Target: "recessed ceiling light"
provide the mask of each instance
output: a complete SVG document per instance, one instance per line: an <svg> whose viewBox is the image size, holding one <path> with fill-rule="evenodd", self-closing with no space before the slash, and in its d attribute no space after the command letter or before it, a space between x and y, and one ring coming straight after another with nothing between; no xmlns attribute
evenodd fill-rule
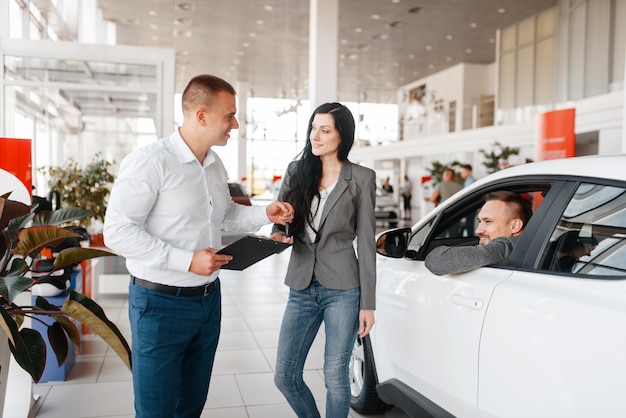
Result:
<svg viewBox="0 0 626 418"><path fill-rule="evenodd" d="M250 44L247 42L245 42L241 45L246 48L250 47Z"/></svg>
<svg viewBox="0 0 626 418"><path fill-rule="evenodd" d="M340 44L345 45L349 44L348 43L348 40L346 39L341 39L340 42Z"/></svg>
<svg viewBox="0 0 626 418"><path fill-rule="evenodd" d="M375 20L379 20L380 19L380 15L376 14L372 14L374 15L371 15L371 19Z"/></svg>
<svg viewBox="0 0 626 418"><path fill-rule="evenodd" d="M409 54L408 57L408 59L414 59L415 57L415 55L413 54Z"/></svg>
<svg viewBox="0 0 626 418"><path fill-rule="evenodd" d="M192 24L192 19L190 18L177 18L174 20L174 24L184 26L188 26Z"/></svg>
<svg viewBox="0 0 626 418"><path fill-rule="evenodd" d="M446 39L449 40L453 40L453 36L451 35L446 35Z"/></svg>
<svg viewBox="0 0 626 418"><path fill-rule="evenodd" d="M149 16L156 16L158 15L157 11L153 10L151 10L148 12Z"/></svg>
<svg viewBox="0 0 626 418"><path fill-rule="evenodd" d="M354 29L356 31L354 32L361 33L363 31L362 28L358 27Z"/></svg>
<svg viewBox="0 0 626 418"><path fill-rule="evenodd" d="M394 29L402 28L404 25L404 23L400 21L395 21L388 23L386 26L389 28L396 28Z"/></svg>
<svg viewBox="0 0 626 418"><path fill-rule="evenodd" d="M250 32L249 35L250 37L255 38L257 37L257 33L253 32Z"/></svg>
<svg viewBox="0 0 626 418"><path fill-rule="evenodd" d="M506 9L502 8L500 8L496 11L501 14L506 13Z"/></svg>
<svg viewBox="0 0 626 418"><path fill-rule="evenodd" d="M173 32L173 36L176 37L182 37L191 38L192 36L192 32L188 30L174 30Z"/></svg>
<svg viewBox="0 0 626 418"><path fill-rule="evenodd" d="M470 22L470 27L473 28L477 28L478 26L478 24L474 22L472 22L471 24Z"/></svg>
<svg viewBox="0 0 626 418"><path fill-rule="evenodd" d="M446 57L446 61L449 62L453 61L452 60L452 58L450 57Z"/></svg>
<svg viewBox="0 0 626 418"><path fill-rule="evenodd" d="M468 48L464 51L468 54L471 54L472 53L472 49L470 48Z"/></svg>
<svg viewBox="0 0 626 418"><path fill-rule="evenodd" d="M185 11L192 11L194 7L193 6L191 3L183 2L179 3L174 7L178 10Z"/></svg>
<svg viewBox="0 0 626 418"><path fill-rule="evenodd" d="M258 19L257 21L256 19L256 24L259 25L263 25L264 23L264 21L260 19Z"/></svg>
<svg viewBox="0 0 626 418"><path fill-rule="evenodd" d="M273 6L269 5L265 5L264 8L267 11L273 11Z"/></svg>
<svg viewBox="0 0 626 418"><path fill-rule="evenodd" d="M429 66L428 64L428 68L432 70L433 69L435 68L434 65L430 64Z"/></svg>
<svg viewBox="0 0 626 418"><path fill-rule="evenodd" d="M432 46L430 45L428 45L424 48L428 51L432 50Z"/></svg>
<svg viewBox="0 0 626 418"><path fill-rule="evenodd" d="M399 67L399 63L398 62L394 62L391 64L395 67Z"/></svg>

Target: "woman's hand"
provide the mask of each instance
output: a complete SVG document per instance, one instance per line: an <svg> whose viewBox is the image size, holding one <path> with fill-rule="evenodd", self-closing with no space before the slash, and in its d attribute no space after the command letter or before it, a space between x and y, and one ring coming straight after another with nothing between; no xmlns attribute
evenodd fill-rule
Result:
<svg viewBox="0 0 626 418"><path fill-rule="evenodd" d="M359 322L358 337L363 338L369 334L375 322L374 314L374 310L368 309L361 309L359 315Z"/></svg>
<svg viewBox="0 0 626 418"><path fill-rule="evenodd" d="M286 237L286 236L278 232L273 234L269 237L273 240L285 243L292 244L293 244L293 237Z"/></svg>

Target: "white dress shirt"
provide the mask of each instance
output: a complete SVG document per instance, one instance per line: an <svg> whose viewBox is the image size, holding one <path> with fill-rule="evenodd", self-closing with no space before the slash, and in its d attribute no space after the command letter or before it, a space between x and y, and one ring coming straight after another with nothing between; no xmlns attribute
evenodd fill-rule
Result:
<svg viewBox="0 0 626 418"><path fill-rule="evenodd" d="M202 166L177 131L170 136L141 148L126 156L122 162L108 202L104 226L105 245L118 254L125 257L128 270L135 277L162 284L184 287L198 286L216 280L218 271L208 277L188 272L194 251L209 247L221 249L221 229L237 231L253 231L270 222L267 215L265 206L246 206L235 203L231 198L227 184L228 176L221 159L210 149Z"/></svg>

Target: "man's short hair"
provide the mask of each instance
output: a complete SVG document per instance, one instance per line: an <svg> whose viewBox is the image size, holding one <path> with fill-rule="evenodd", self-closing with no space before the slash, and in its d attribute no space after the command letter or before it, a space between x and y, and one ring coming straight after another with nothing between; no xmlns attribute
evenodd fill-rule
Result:
<svg viewBox="0 0 626 418"><path fill-rule="evenodd" d="M206 75L199 75L191 79L182 94L182 104L183 112L192 111L200 107L211 107L215 102L218 93L223 91L236 96L236 91L232 85L226 81L216 76Z"/></svg>
<svg viewBox="0 0 626 418"><path fill-rule="evenodd" d="M523 221L523 227L525 227L533 213L532 208L532 203L527 199L514 192L502 190L491 192L485 195L485 202L493 200L505 202L510 209L513 220L517 218Z"/></svg>
<svg viewBox="0 0 626 418"><path fill-rule="evenodd" d="M472 171L472 166L469 164L464 164L460 165L460 168L465 169L471 171Z"/></svg>

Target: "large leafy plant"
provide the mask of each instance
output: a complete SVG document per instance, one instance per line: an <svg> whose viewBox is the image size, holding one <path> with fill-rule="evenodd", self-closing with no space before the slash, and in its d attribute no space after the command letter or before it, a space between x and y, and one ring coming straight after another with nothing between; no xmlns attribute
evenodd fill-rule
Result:
<svg viewBox="0 0 626 418"><path fill-rule="evenodd" d="M77 238L81 236L62 226L91 216L90 212L75 208L63 208L53 211L34 212L33 208L9 199L7 194L0 197L0 293L0 327L6 334L11 352L19 365L30 374L36 383L40 380L46 365L46 344L41 334L34 329L22 327L25 317L30 317L34 321L42 321L37 316L47 316L56 319L51 325L46 324L47 336L59 366L65 362L70 349L80 350L80 334L75 321L86 325L106 342L120 357L130 370L131 366L129 345L117 327L106 316L102 308L93 300L73 290L70 291L69 297L61 308L50 304L44 297L37 297L34 306L18 306L14 301L17 296L26 291L45 277L31 278L30 274L34 260L44 247L56 247L67 238ZM88 259L115 255L107 251L91 248L72 247L61 250L54 260L54 269L49 274Z"/></svg>

